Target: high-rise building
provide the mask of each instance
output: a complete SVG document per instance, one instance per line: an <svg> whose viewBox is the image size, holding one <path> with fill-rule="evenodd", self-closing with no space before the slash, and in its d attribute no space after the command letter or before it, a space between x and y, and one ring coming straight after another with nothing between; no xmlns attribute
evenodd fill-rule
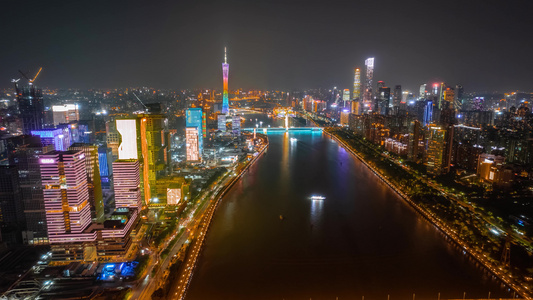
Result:
<svg viewBox="0 0 533 300"><path fill-rule="evenodd" d="M43 188L44 202L46 213L48 236L50 244L91 241L95 239L97 233L91 233L87 234L83 232L91 223L91 216L89 200L89 194L85 161L85 154L81 151L52 151L40 156L40 160L41 176ZM77 256L83 256L83 252L73 251L76 253L65 253Z"/></svg>
<svg viewBox="0 0 533 300"><path fill-rule="evenodd" d="M428 125L426 140L427 138L427 147L425 163L428 173L434 175L440 175L443 171L444 156L445 148L445 144L446 130L439 126L432 124Z"/></svg>
<svg viewBox="0 0 533 300"><path fill-rule="evenodd" d="M378 112L381 114L385 115L389 115L390 113L390 89L389 87L385 87L383 82L381 81L377 84L382 83L382 84L378 89L378 95L376 98L376 107L374 111Z"/></svg>
<svg viewBox="0 0 533 300"><path fill-rule="evenodd" d="M401 102L402 102L402 89L401 85L396 85L394 89L393 98L393 107L399 107Z"/></svg>
<svg viewBox="0 0 533 300"><path fill-rule="evenodd" d="M423 120L422 124L424 127L429 125L433 120L433 101L430 100L426 100L425 103L424 109Z"/></svg>
<svg viewBox="0 0 533 300"><path fill-rule="evenodd" d="M352 100L355 101L360 101L361 85L361 77L360 70L361 69L357 68L355 70L354 82Z"/></svg>
<svg viewBox="0 0 533 300"><path fill-rule="evenodd" d="M37 88L30 82L29 86L21 88L16 87L16 96L19 108L20 116L22 120L23 124L23 133L29 135L33 131L41 130L43 128L44 118L44 106L43 101L42 90Z"/></svg>
<svg viewBox="0 0 533 300"><path fill-rule="evenodd" d="M463 108L464 98L464 90L463 86L459 85L456 85L455 89L454 106L457 111Z"/></svg>
<svg viewBox="0 0 533 300"><path fill-rule="evenodd" d="M186 127L196 127L198 132L198 147L199 155L201 156L203 152L203 116L202 109L200 108L190 108L186 110Z"/></svg>
<svg viewBox="0 0 533 300"><path fill-rule="evenodd" d="M20 243L20 233L24 225L24 218L22 198L20 190L20 183L18 175L18 170L16 165L0 165L0 236L4 242L13 243L13 244Z"/></svg>
<svg viewBox="0 0 533 300"><path fill-rule="evenodd" d="M113 162L114 178L115 204L117 209L122 208L133 208L140 212L142 206L142 202L140 185L141 181L140 170L140 164L138 160L130 159L120 159Z"/></svg>
<svg viewBox="0 0 533 300"><path fill-rule="evenodd" d="M217 125L218 123L217 129L222 132L226 132L226 114L218 114L217 117Z"/></svg>
<svg viewBox="0 0 533 300"><path fill-rule="evenodd" d="M363 98L363 103L362 112L366 112L372 109L371 107L373 99L373 84L374 62L374 58L369 58L365 60L366 72L364 91Z"/></svg>
<svg viewBox="0 0 533 300"><path fill-rule="evenodd" d="M121 136L121 143L118 149L119 155L118 159L139 159L141 164L141 188L143 192L145 204L150 204L155 187L155 183L158 177L168 174L168 147L169 141L168 120L164 115L147 113L149 114L138 114L136 119L116 119L117 130Z"/></svg>
<svg viewBox="0 0 533 300"><path fill-rule="evenodd" d="M409 160L414 162L418 162L419 156L419 142L421 134L421 129L420 122L417 120L412 120L409 126L408 147L408 158Z"/></svg>
<svg viewBox="0 0 533 300"><path fill-rule="evenodd" d="M107 190L111 188L112 168L112 163L114 160L112 156L111 149L105 146L107 145L101 145L98 149L99 170L102 188Z"/></svg>
<svg viewBox="0 0 533 300"><path fill-rule="evenodd" d="M223 76L223 94L222 109L222 113L225 114L229 113L229 104L228 83L229 69L229 65L227 62L227 58L226 47L225 50L224 63L222 64Z"/></svg>
<svg viewBox="0 0 533 300"><path fill-rule="evenodd" d="M199 141L198 134L199 136L198 127L193 126L195 127L187 127L186 130L186 159L187 161L196 162L200 161L201 159L199 151Z"/></svg>
<svg viewBox="0 0 533 300"><path fill-rule="evenodd" d="M62 105L54 105L52 106L53 118L54 125L69 123L73 121L79 121L79 108L78 104L66 104Z"/></svg>
<svg viewBox="0 0 533 300"><path fill-rule="evenodd" d="M39 143L30 143L17 147L15 154L19 175L20 188L24 210L24 216L26 223L26 231L23 232L23 242L31 245L48 244L48 238L46 218L46 214L43 195L43 188L41 180L41 176L39 156L54 150L53 145L43 146Z"/></svg>
<svg viewBox="0 0 533 300"><path fill-rule="evenodd" d="M75 143L69 147L69 150L76 151L82 151L85 155L85 165L87 176L87 182L89 193L89 202L91 206L91 212L96 221L100 223L104 221L104 208L102 188L99 163L98 150L98 146L93 144Z"/></svg>
<svg viewBox="0 0 533 300"><path fill-rule="evenodd" d="M120 135L121 139L121 143L118 147L118 159L139 159L138 150L137 119L117 119L116 122L116 129Z"/></svg>
<svg viewBox="0 0 533 300"><path fill-rule="evenodd" d="M427 84L422 84L421 86L420 84L419 95L419 100L424 99L425 99L426 95L426 88Z"/></svg>
<svg viewBox="0 0 533 300"><path fill-rule="evenodd" d="M233 134L239 135L240 134L241 126L241 118L239 115L235 115L233 116L232 117L232 130Z"/></svg>

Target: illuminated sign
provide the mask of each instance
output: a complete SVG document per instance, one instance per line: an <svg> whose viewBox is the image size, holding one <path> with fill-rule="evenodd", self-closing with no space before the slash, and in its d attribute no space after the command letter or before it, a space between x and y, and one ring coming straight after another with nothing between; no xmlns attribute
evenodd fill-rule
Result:
<svg viewBox="0 0 533 300"><path fill-rule="evenodd" d="M39 161L43 164L51 164L55 163L55 160L51 158L50 159L46 159L44 158Z"/></svg>

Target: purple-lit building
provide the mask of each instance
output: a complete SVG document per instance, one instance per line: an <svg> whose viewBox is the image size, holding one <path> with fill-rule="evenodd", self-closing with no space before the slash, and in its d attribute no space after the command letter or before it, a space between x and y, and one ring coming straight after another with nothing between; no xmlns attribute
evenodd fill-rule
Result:
<svg viewBox="0 0 533 300"><path fill-rule="evenodd" d="M41 142L43 146L54 145L54 149L58 151L66 151L70 147L71 143L70 131L68 127L62 127L64 128L51 129L47 129L35 130L31 131L32 136L33 135L41 137Z"/></svg>

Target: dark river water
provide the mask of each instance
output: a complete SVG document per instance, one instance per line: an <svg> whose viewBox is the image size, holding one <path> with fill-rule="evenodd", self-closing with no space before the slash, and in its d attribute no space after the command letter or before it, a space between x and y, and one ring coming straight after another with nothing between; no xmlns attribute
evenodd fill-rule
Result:
<svg viewBox="0 0 533 300"><path fill-rule="evenodd" d="M339 146L336 142L319 132L296 131L288 133L273 133L268 135L270 143L268 150L247 172L222 201L211 225L203 251L187 294L187 299L335 299L414 299L438 299L440 293L440 299L461 299L466 291L466 298L487 298L489 291L492 298L513 297L501 284L450 242L432 225L419 215L360 162ZM313 201L308 198L312 195L321 195L327 198L322 201Z"/></svg>

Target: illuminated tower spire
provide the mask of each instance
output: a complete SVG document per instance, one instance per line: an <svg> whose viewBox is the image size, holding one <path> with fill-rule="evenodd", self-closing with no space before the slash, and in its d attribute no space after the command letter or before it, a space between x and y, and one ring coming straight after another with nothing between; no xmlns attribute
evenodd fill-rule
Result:
<svg viewBox="0 0 533 300"><path fill-rule="evenodd" d="M222 64L223 76L223 92L222 113L226 115L229 111L228 89L228 81L229 69L229 65L227 62L227 54L226 49L225 47L224 63Z"/></svg>

